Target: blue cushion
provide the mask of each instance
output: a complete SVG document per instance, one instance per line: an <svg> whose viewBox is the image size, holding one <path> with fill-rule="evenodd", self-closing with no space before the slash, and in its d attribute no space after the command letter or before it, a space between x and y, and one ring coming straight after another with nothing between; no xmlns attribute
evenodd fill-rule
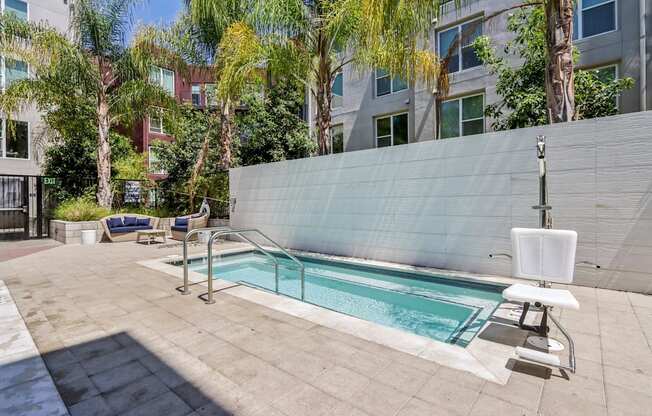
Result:
<svg viewBox="0 0 652 416"><path fill-rule="evenodd" d="M187 226L188 224L189 219L187 218L176 218L175 221L175 226Z"/></svg>
<svg viewBox="0 0 652 416"><path fill-rule="evenodd" d="M125 227L126 226L137 226L138 220L138 218L136 217L125 216L123 222Z"/></svg>
<svg viewBox="0 0 652 416"><path fill-rule="evenodd" d="M174 231L188 232L187 231L187 225L185 226L180 226L174 225L170 228Z"/></svg>
<svg viewBox="0 0 652 416"><path fill-rule="evenodd" d="M137 220L137 224L135 225L142 226L149 226L150 224L150 219L148 218L138 218Z"/></svg>
<svg viewBox="0 0 652 416"><path fill-rule="evenodd" d="M123 218L117 217L113 218L111 218L107 219L107 226L111 229L118 227L123 227L124 225L122 219Z"/></svg>
<svg viewBox="0 0 652 416"><path fill-rule="evenodd" d="M153 228L152 226L125 226L121 227L111 228L111 233L114 234L123 233L134 232L140 230L154 229Z"/></svg>

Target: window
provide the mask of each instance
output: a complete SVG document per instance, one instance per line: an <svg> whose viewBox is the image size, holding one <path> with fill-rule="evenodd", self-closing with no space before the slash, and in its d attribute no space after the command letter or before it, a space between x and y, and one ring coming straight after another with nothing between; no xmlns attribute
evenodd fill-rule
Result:
<svg viewBox="0 0 652 416"><path fill-rule="evenodd" d="M4 0L4 8L5 12L14 14L18 18L27 21L28 19L28 5L26 1L18 0Z"/></svg>
<svg viewBox="0 0 652 416"><path fill-rule="evenodd" d="M3 120L2 125L2 150L2 156L6 158L21 159L29 159L29 126L27 122L19 121L11 121Z"/></svg>
<svg viewBox="0 0 652 416"><path fill-rule="evenodd" d="M608 83L617 79L618 77L617 65L604 66L606 67L595 68L590 71L594 72L597 77L600 81L604 83ZM617 109L619 106L619 97L614 97L614 103Z"/></svg>
<svg viewBox="0 0 652 416"><path fill-rule="evenodd" d="M175 95L175 73L170 70L155 66L153 66L150 71L150 81L155 84L160 85L164 89L170 93L170 95Z"/></svg>
<svg viewBox="0 0 652 416"><path fill-rule="evenodd" d="M163 109L157 109L159 110L149 115L149 131L152 133L165 134L163 115Z"/></svg>
<svg viewBox="0 0 652 416"><path fill-rule="evenodd" d="M216 107L218 104L216 88L216 84L205 84L206 103L208 103L205 105L212 107Z"/></svg>
<svg viewBox="0 0 652 416"><path fill-rule="evenodd" d="M378 118L376 120L376 141L377 147L382 147L399 145L408 143L408 114L406 113Z"/></svg>
<svg viewBox="0 0 652 416"><path fill-rule="evenodd" d="M14 82L19 80L28 78L28 66L26 62L9 58L4 58L4 87L7 88Z"/></svg>
<svg viewBox="0 0 652 416"><path fill-rule="evenodd" d="M385 70L381 69L375 69L375 76L376 96L381 96L386 95L407 89L408 85L405 81L398 77L391 78L389 73Z"/></svg>
<svg viewBox="0 0 652 416"><path fill-rule="evenodd" d="M573 38L575 39L588 37L616 30L616 0L577 0L575 5L574 22L574 28Z"/></svg>
<svg viewBox="0 0 652 416"><path fill-rule="evenodd" d="M439 57L448 57L448 72L452 73L476 67L481 65L481 61L477 56L473 47L474 40L483 34L483 30L482 23L484 19L477 19L448 29L439 33Z"/></svg>
<svg viewBox="0 0 652 416"><path fill-rule="evenodd" d="M200 85L192 85L191 89L192 99L192 105L198 108L201 104L201 89Z"/></svg>
<svg viewBox="0 0 652 416"><path fill-rule="evenodd" d="M441 108L441 137L446 138L479 134L484 132L484 94L477 95L443 102Z"/></svg>
<svg viewBox="0 0 652 416"><path fill-rule="evenodd" d="M331 108L337 108L342 107L343 103L343 73L340 71L335 77L333 81L332 90L332 99Z"/></svg>
<svg viewBox="0 0 652 416"><path fill-rule="evenodd" d="M331 153L335 154L336 153L344 153L344 139L343 124L338 124L340 125L335 125L331 127L330 135L331 137Z"/></svg>
<svg viewBox="0 0 652 416"><path fill-rule="evenodd" d="M596 74L596 75L599 80L605 83L613 81L617 78L617 65L611 65L603 67L590 70Z"/></svg>
<svg viewBox="0 0 652 416"><path fill-rule="evenodd" d="M165 171L160 164L160 160L157 154L156 147L152 146L148 146L148 169L149 173L158 174L165 174Z"/></svg>

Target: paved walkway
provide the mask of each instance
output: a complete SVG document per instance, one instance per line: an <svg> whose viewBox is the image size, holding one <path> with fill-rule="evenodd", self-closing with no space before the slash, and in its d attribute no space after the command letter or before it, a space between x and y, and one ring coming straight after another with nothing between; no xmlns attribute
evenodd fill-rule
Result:
<svg viewBox="0 0 652 416"><path fill-rule="evenodd" d="M206 306L194 295L183 296L173 289L181 284L178 279L138 265L138 261L179 254L180 248L119 243L90 246L64 246L0 263L0 275L5 281L71 415L251 415L255 416L334 415L382 416L387 415L649 415L652 404L652 297L588 288L573 288L583 308L578 312L564 312L561 318L577 341L578 373L566 379L535 365L518 365L505 387L436 364L221 293L216 295L216 305Z"/></svg>
<svg viewBox="0 0 652 416"><path fill-rule="evenodd" d="M13 241L0 241L0 262L1 262L47 250L61 245L57 241L49 239L39 239L37 240Z"/></svg>

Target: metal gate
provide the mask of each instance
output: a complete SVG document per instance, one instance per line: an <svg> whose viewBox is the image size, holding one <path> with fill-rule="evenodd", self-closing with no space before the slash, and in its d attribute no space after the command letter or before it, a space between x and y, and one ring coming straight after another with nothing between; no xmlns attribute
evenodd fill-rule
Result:
<svg viewBox="0 0 652 416"><path fill-rule="evenodd" d="M49 234L49 222L53 206L50 196L50 184L56 182L51 178L46 178L39 176L22 176L0 175L0 240L11 240L37 238L47 238Z"/></svg>

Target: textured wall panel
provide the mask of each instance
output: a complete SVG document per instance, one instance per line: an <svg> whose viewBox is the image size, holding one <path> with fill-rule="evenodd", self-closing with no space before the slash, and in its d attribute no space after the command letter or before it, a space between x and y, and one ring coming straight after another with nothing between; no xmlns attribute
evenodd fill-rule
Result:
<svg viewBox="0 0 652 416"><path fill-rule="evenodd" d="M241 168L231 170L231 197L236 200L231 219L233 227L258 227L287 247L320 252L473 272L509 275L508 262L488 259L489 252L510 250L509 231L514 226L538 227L538 214L530 207L538 203L538 187L535 138L539 133L547 135L550 200L555 227L575 229L579 234L578 259L598 262L604 269L577 268L576 283L584 285L652 293L652 112L647 112L538 128L525 129L440 141L429 141L390 148L376 149Z"/></svg>

